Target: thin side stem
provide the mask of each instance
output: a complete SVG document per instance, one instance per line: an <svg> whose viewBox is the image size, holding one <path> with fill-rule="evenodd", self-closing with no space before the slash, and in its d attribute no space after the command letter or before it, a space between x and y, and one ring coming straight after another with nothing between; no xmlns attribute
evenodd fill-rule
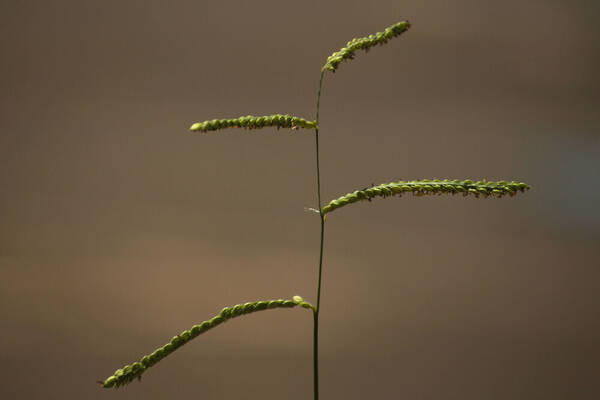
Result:
<svg viewBox="0 0 600 400"><path fill-rule="evenodd" d="M317 188L318 206L321 224L320 237L319 265L318 272L317 304L315 309L313 309L314 317L313 344L313 354L314 390L314 400L318 400L319 396L319 388L318 357L318 328L320 305L322 268L323 252L324 234L325 216L322 210L321 201L320 178L319 149L319 122L320 100L325 71L322 71L320 77L317 101L316 120L315 134L316 156Z"/></svg>

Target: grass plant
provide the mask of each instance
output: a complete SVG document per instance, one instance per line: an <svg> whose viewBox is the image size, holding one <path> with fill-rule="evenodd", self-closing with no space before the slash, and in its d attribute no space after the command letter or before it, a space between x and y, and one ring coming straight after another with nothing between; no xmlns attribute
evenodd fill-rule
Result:
<svg viewBox="0 0 600 400"><path fill-rule="evenodd" d="M361 50L367 51L376 45L383 45L406 32L411 26L408 21L402 21L387 27L384 31L364 37L350 40L346 46L335 52L329 57L321 70L317 96L315 121L311 121L295 116L278 114L256 117L250 115L232 119L216 119L195 123L190 127L190 131L206 133L229 128L257 129L270 127L314 130L316 159L316 187L318 203L318 209L313 209L320 217L320 240L316 303L315 307L297 295L288 300L284 299L252 302L224 308L217 316L198 324L174 337L166 344L138 361L119 369L106 379L98 382L105 388L117 388L140 378L146 370L196 337L232 318L264 310L280 308L293 308L298 306L313 311L313 375L314 399L318 400L319 394L318 349L320 300L321 296L321 279L323 267L323 250L326 216L333 211L353 203L364 200L370 201L376 197L400 196L410 193L416 196L449 194L453 195L458 194L479 198L511 196L529 189L528 184L512 181L502 181L492 182L485 180L478 181L442 179L401 181L377 185L352 192L331 201L322 207L319 158L319 121L320 101L325 73L335 72L343 62L354 58L356 51Z"/></svg>

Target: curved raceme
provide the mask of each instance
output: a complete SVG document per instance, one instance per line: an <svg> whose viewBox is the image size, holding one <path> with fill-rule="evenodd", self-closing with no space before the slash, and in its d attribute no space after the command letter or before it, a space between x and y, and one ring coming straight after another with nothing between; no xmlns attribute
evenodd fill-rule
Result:
<svg viewBox="0 0 600 400"><path fill-rule="evenodd" d="M136 379L140 379L145 370L157 363L170 354L199 335L211 329L232 318L259 311L278 308L291 308L299 305L304 308L315 309L312 305L306 302L299 296L294 296L292 300L286 300L280 299L276 300L252 302L224 308L218 315L191 328L172 338L170 342L150 354L145 356L139 361L119 369L111 376L104 381L98 381L105 388L117 387L125 385Z"/></svg>
<svg viewBox="0 0 600 400"><path fill-rule="evenodd" d="M329 56L326 63L321 69L335 72L341 62L345 60L354 58L354 52L357 50L363 50L368 51L372 46L386 44L391 39L400 35L409 29L411 25L408 21L402 21L388 27L382 32L378 32L367 37L355 38L349 41L346 46Z"/></svg>
<svg viewBox="0 0 600 400"><path fill-rule="evenodd" d="M402 181L379 185L352 192L332 201L322 209L323 214L326 214L344 206L362 200L370 200L375 197L385 197L397 195L400 196L405 193L412 193L417 196L441 194L455 194L460 193L465 196L472 195L476 197L482 196L486 197L490 196L499 197L506 195L514 196L519 191L523 192L530 188L527 184L512 181L508 182L504 181L490 182L483 180L476 182L469 180L418 180L416 181Z"/></svg>
<svg viewBox="0 0 600 400"><path fill-rule="evenodd" d="M190 130L204 132L230 128L235 128L258 129L266 127L289 128L294 130L298 128L312 129L317 126L316 121L309 121L303 118L288 115L276 114L275 115L261 116L258 117L250 115L232 119L217 119L209 120L191 125Z"/></svg>

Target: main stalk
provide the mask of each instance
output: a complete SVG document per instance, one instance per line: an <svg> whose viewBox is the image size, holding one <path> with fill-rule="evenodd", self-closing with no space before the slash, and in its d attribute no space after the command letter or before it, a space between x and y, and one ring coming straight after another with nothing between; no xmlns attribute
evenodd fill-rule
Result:
<svg viewBox="0 0 600 400"><path fill-rule="evenodd" d="M320 180L319 149L319 120L320 100L325 70L323 70L320 77L317 100L316 121L315 133L316 155L317 187L318 206L321 225L320 234L320 246L319 257L318 278L317 301L316 307L313 311L314 320L313 349L313 358L314 364L313 368L314 376L314 400L318 400L319 394L318 353L318 327L320 307L322 269L324 234L325 216L322 211L321 201Z"/></svg>

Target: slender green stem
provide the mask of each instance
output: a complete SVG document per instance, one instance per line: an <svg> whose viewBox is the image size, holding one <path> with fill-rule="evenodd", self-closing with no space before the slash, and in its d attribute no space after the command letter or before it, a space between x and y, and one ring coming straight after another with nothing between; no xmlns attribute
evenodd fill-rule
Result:
<svg viewBox="0 0 600 400"><path fill-rule="evenodd" d="M318 312L315 310L313 310L314 321L313 342L313 357L314 365L313 363L314 385L314 400L318 400L319 396L319 391L318 376L319 378L318 369Z"/></svg>
<svg viewBox="0 0 600 400"><path fill-rule="evenodd" d="M319 117L320 103L321 92L322 88L322 84L324 79L325 73L325 71L322 71L320 77L319 87L318 91L317 104L316 116L317 128L318 128Z"/></svg>
<svg viewBox="0 0 600 400"><path fill-rule="evenodd" d="M318 377L319 379L318 370L318 320L320 308L320 304L322 268L323 252L324 234L325 218L322 213L320 217L321 221L320 250L319 261L317 299L317 307L313 309L314 317L313 357L314 359L314 400L318 400L319 395L318 386Z"/></svg>
<svg viewBox="0 0 600 400"><path fill-rule="evenodd" d="M320 246L319 265L318 276L317 303L316 310L317 315L320 310L321 285L322 267L323 253L324 235L325 219L325 215L321 215L321 225Z"/></svg>
<svg viewBox="0 0 600 400"><path fill-rule="evenodd" d="M314 320L313 343L313 353L314 391L314 400L318 400L319 396L319 391L318 356L318 322L320 308L321 286L322 268L323 252L324 234L325 216L322 211L321 202L320 177L319 150L319 121L320 99L325 71L323 70L320 77L317 101L316 120L315 134L316 154L317 188L318 206L321 224L320 239L319 264L318 273L317 305L315 309L313 309Z"/></svg>
<svg viewBox="0 0 600 400"><path fill-rule="evenodd" d="M322 214L321 209L321 199L320 180L319 147L319 122L320 102L322 87L325 71L322 71L321 74L319 84L317 100L316 119L315 133L316 153L317 190L318 203L318 207L320 214Z"/></svg>

